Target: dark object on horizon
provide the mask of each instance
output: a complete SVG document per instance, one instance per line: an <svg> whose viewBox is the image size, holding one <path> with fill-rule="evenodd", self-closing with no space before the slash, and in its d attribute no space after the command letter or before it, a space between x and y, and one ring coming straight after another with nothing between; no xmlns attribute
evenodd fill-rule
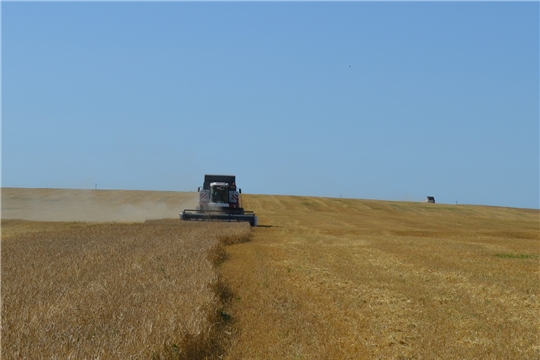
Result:
<svg viewBox="0 0 540 360"><path fill-rule="evenodd" d="M426 203L435 203L435 198L432 196L427 196L426 201Z"/></svg>

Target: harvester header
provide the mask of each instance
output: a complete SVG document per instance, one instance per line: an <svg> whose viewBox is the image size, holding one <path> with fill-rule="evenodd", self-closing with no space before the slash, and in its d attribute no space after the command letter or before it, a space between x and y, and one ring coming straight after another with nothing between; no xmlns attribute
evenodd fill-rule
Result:
<svg viewBox="0 0 540 360"><path fill-rule="evenodd" d="M180 215L181 220L207 220L230 221L247 221L253 226L257 226L257 216L251 211L245 211L242 206L241 201L241 189L237 188L236 183L235 175L210 175L206 174L204 179L203 186L198 188L199 196L199 206L193 210L185 209Z"/></svg>

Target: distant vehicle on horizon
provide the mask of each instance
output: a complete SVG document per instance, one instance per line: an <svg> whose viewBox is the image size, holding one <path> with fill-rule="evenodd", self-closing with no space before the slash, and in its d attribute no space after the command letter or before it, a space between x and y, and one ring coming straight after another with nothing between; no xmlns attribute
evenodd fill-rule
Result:
<svg viewBox="0 0 540 360"><path fill-rule="evenodd" d="M435 203L435 198L432 196L427 196L426 201L426 203Z"/></svg>

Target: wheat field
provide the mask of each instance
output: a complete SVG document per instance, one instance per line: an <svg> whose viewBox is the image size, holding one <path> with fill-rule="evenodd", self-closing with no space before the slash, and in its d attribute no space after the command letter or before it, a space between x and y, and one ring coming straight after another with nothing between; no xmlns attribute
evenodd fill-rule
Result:
<svg viewBox="0 0 540 360"><path fill-rule="evenodd" d="M258 213L261 226L254 229L252 242L227 247L230 257L221 267L234 295L230 312L236 320L235 342L228 354L228 359L538 359L540 355L539 328L539 211L491 207L281 196L254 196L245 197L245 205Z"/></svg>
<svg viewBox="0 0 540 360"><path fill-rule="evenodd" d="M2 229L9 234L11 227L19 227L17 235L2 237L2 358L27 359L100 359L201 358L222 353L223 349L217 340L224 327L219 315L224 303L218 291L223 286L215 267L222 256L222 241L247 241L250 229L248 224L182 223L178 220L159 220L136 224L95 224L89 225L58 223L55 228L49 225L42 231L20 233L20 227L26 225L18 221L3 220Z"/></svg>
<svg viewBox="0 0 540 360"><path fill-rule="evenodd" d="M131 208L143 203L152 208L152 199L178 213L193 194L150 192L98 192L99 200L87 198L95 195L38 190L2 190L1 292L2 300L2 358L73 359L206 359L540 359L539 280L540 271L539 210L492 207L266 195L243 195L244 207L257 213L260 226L251 230L248 224L191 222L169 219L155 220L151 212L135 218L101 222L81 222L63 218L62 201L74 204L73 197L85 209L85 201L105 215L110 209ZM27 205L38 199L42 211L52 207L59 221L17 221L12 214L30 214L39 220L39 213Z"/></svg>

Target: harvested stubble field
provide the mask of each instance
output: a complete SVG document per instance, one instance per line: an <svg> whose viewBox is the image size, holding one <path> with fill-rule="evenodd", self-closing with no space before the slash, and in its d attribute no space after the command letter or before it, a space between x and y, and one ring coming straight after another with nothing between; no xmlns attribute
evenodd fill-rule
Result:
<svg viewBox="0 0 540 360"><path fill-rule="evenodd" d="M125 358L129 354L144 358L184 358L279 359L539 359L539 211L490 207L282 196L243 195L245 208L256 211L261 226L250 231L248 224L205 223L164 220L135 223L72 223L2 221L2 356L8 358L105 358ZM14 211L21 206L19 195L1 205ZM152 196L174 196L149 192L132 194L150 200ZM102 205L108 202L102 193Z"/></svg>
<svg viewBox="0 0 540 360"><path fill-rule="evenodd" d="M222 265L222 272L234 295L230 311L235 321L236 333L233 346L228 354L228 359L538 359L540 355L539 328L539 211L491 207L321 198L253 195L245 197L245 207L256 211L262 226L254 229L252 242L228 247L229 260Z"/></svg>

